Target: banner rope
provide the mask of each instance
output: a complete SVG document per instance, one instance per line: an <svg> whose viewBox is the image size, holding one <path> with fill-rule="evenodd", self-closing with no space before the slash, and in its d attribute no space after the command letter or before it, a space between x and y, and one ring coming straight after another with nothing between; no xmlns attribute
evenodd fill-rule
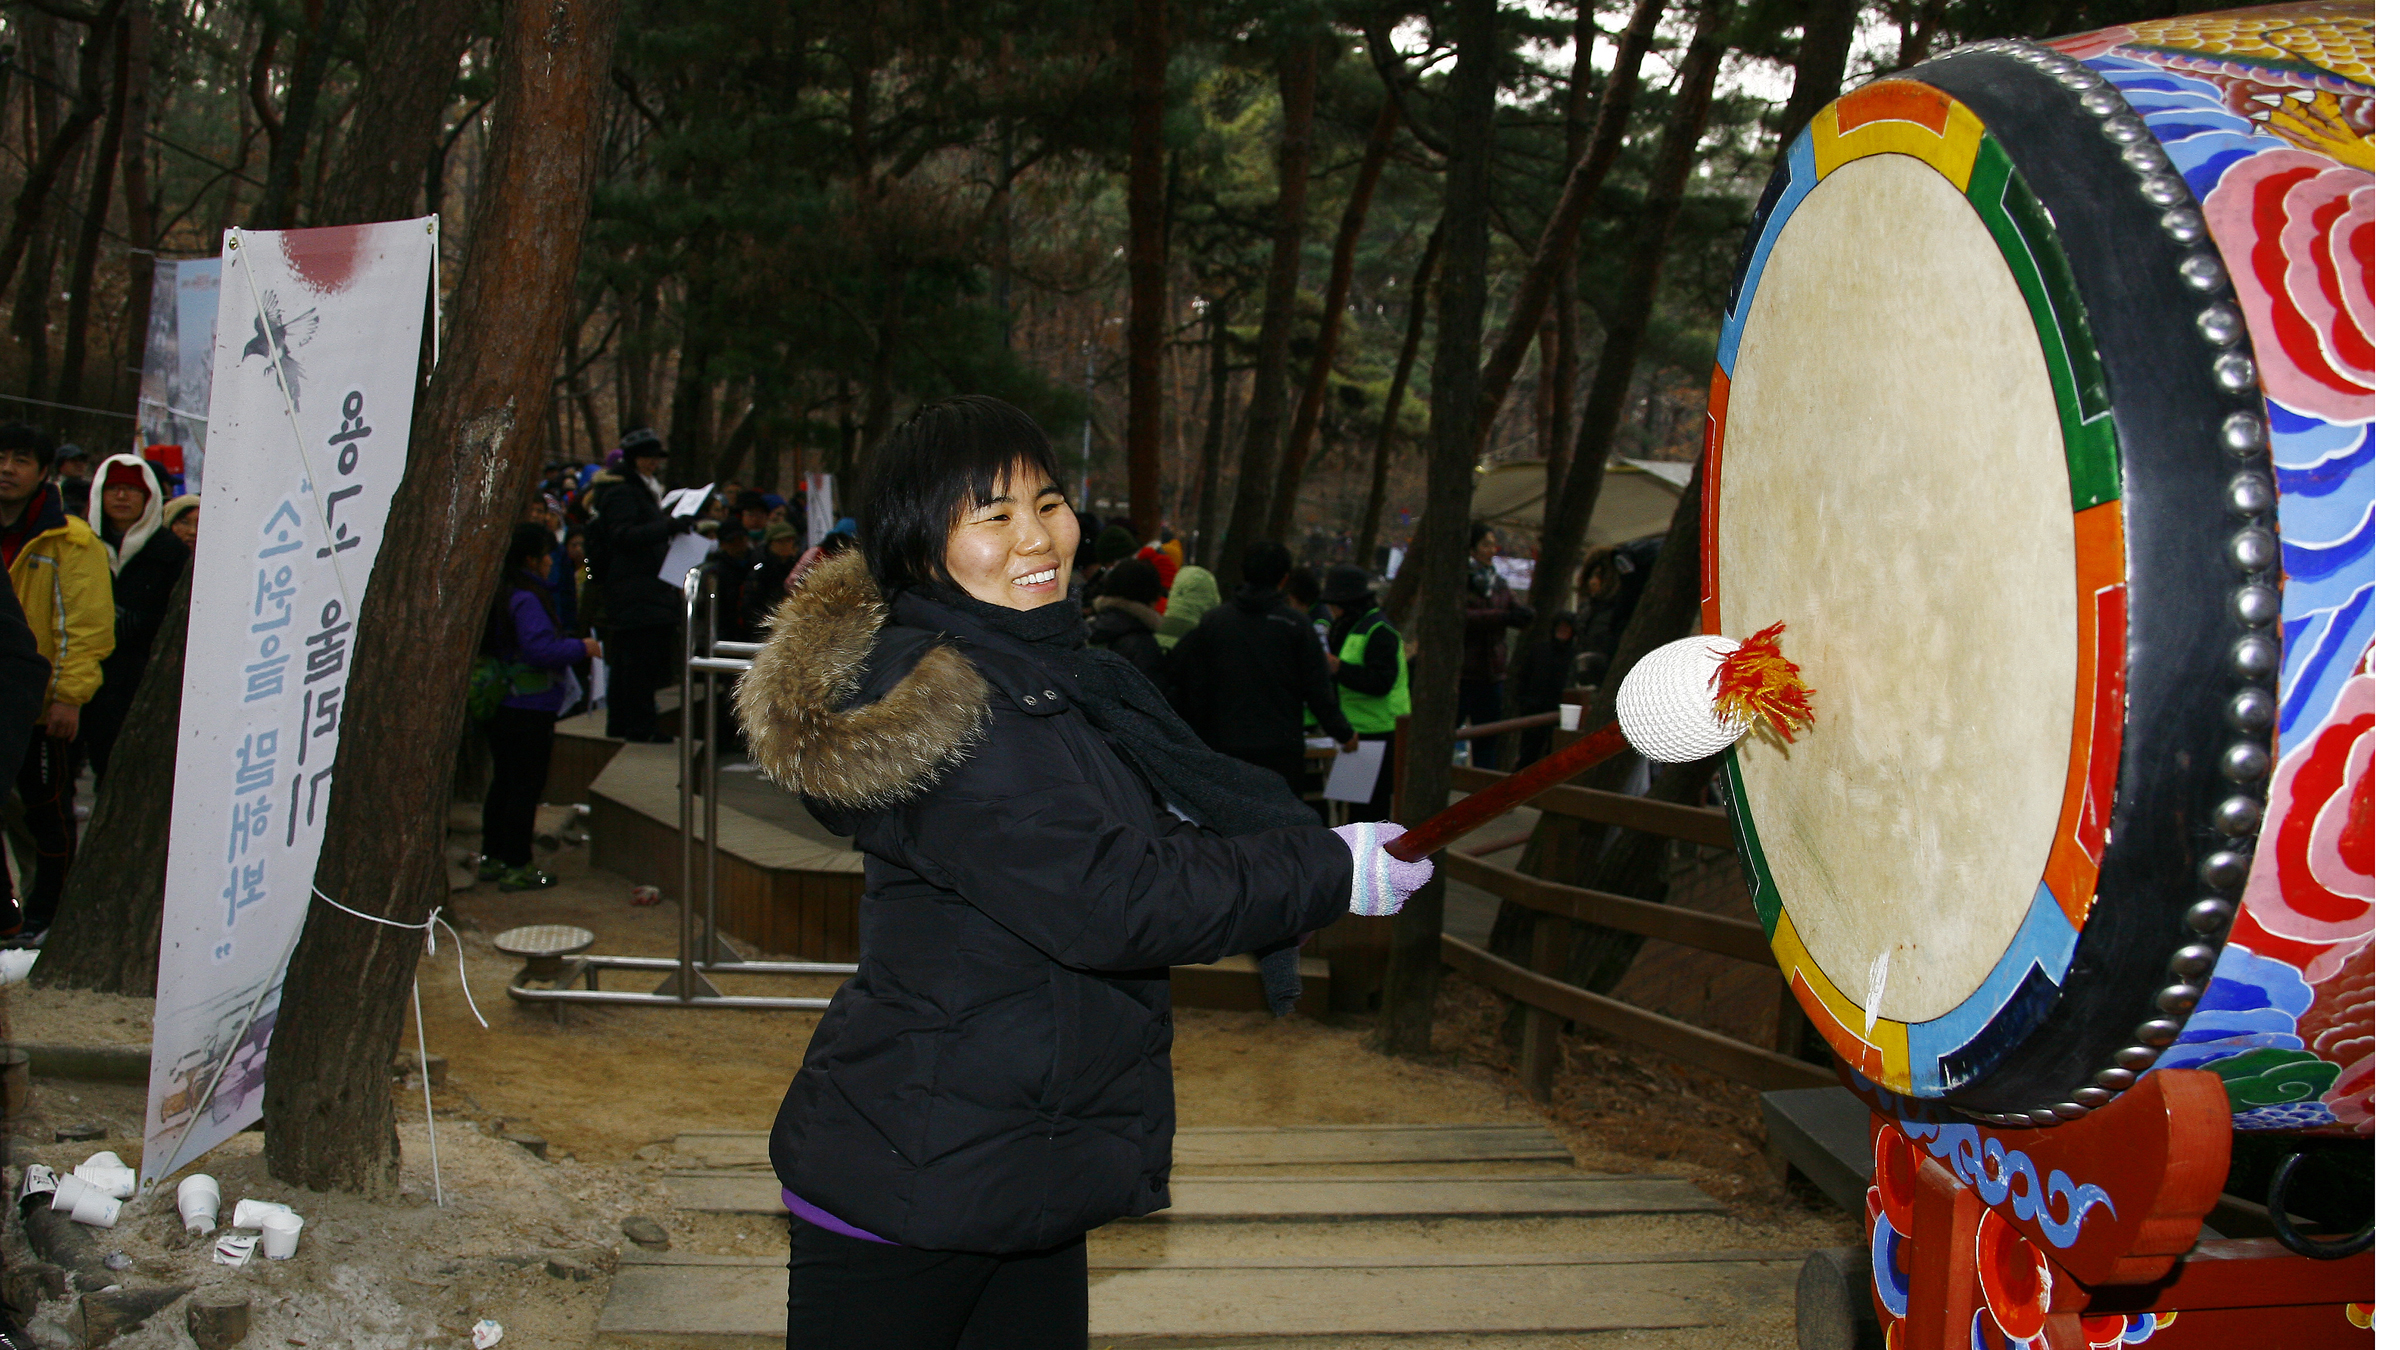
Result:
<svg viewBox="0 0 2400 1350"><path fill-rule="evenodd" d="M438 950L434 929L437 924L451 933L457 956L461 991L477 1021L488 1031L489 1025L476 1005L468 984L463 942L457 931L441 917L441 907L437 905L422 924L407 923L363 912L345 905L312 886L312 895L348 915L376 924L413 931L423 929L427 955L436 955ZM433 1177L435 1205L442 1207L444 1200L428 1066L428 1054L422 1012L421 984L412 974L412 1007L417 1035L420 1063L420 1081L425 1107L429 1154Z"/></svg>

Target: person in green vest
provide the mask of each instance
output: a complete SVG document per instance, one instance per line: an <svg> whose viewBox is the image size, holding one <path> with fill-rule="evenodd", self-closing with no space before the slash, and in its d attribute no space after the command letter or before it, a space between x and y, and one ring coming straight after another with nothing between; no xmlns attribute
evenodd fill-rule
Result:
<svg viewBox="0 0 2400 1350"><path fill-rule="evenodd" d="M1390 745L1398 719L1409 714L1411 707L1407 661L1399 633L1377 606L1364 569L1343 564L1329 570L1320 600L1332 609L1328 662L1343 714L1361 741L1382 741L1386 748L1372 799L1364 806L1361 819L1384 819L1390 815L1393 791L1394 757Z"/></svg>

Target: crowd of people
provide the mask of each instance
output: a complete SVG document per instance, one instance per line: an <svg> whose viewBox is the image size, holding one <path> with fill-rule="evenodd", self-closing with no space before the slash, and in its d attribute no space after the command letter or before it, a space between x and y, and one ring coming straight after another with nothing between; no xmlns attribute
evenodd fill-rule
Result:
<svg viewBox="0 0 2400 1350"><path fill-rule="evenodd" d="M665 446L652 430L634 429L601 465L552 464L516 541L483 647L481 712L494 764L483 875L510 890L553 884L529 859L531 815L549 757L548 721L604 703L607 735L632 742L662 742L657 692L677 678L685 595L661 571L678 538L697 532L711 539L702 567L713 591L716 641L763 642L776 607L810 569L857 543L856 526L846 517L813 542L802 533L802 504L730 482L670 513ZM1370 573L1345 563L1319 575L1275 541L1251 546L1229 596L1211 571L1184 558L1184 545L1170 526L1143 542L1127 521L1078 512L1079 542L1071 568L1090 647L1114 652L1151 681L1208 747L1280 775L1296 796L1313 791L1305 740L1320 735L1353 750L1362 741L1388 742L1411 707L1408 643L1381 610ZM1523 712L1556 707L1567 687L1601 677L1656 552L1655 540L1592 551L1577 576L1577 603L1540 631L1495 565L1503 541L1489 525L1476 524L1462 571L1466 637L1458 699L1461 725L1499 721L1510 709L1508 672L1518 670L1513 706ZM1364 815L1389 816L1395 761L1387 752ZM1471 742L1474 763L1497 769L1500 742L1488 736ZM1547 731L1522 735L1520 764L1547 752ZM530 709L551 714L536 736ZM1512 642L1532 645L1512 668Z"/></svg>
<svg viewBox="0 0 2400 1350"><path fill-rule="evenodd" d="M16 765L15 792L34 858L22 879L0 875L0 940L19 946L40 946L56 914L78 843L77 782L86 763L102 779L198 535L199 497L181 492L181 479L140 454L112 454L94 467L88 454L27 424L0 425L0 560L11 585L0 589L0 764Z"/></svg>

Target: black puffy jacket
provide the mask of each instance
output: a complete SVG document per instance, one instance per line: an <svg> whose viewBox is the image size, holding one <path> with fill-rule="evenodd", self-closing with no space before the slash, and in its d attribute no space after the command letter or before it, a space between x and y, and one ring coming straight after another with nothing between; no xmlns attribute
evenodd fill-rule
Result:
<svg viewBox="0 0 2400 1350"><path fill-rule="evenodd" d="M737 699L756 759L866 854L859 969L826 1011L773 1126L770 1155L783 1186L848 1223L910 1247L997 1253L1047 1248L1113 1220L1166 1207L1174 1121L1168 967L1256 949L1328 924L1345 911L1351 868L1348 850L1330 830L1297 826L1228 840L1181 822L1160 805L1143 777L1066 698L1044 652L899 595L890 613L856 553L814 567L784 606Z"/></svg>

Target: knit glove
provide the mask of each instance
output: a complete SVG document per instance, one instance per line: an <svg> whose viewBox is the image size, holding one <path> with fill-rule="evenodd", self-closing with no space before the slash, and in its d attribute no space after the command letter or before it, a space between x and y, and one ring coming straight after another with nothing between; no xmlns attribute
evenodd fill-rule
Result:
<svg viewBox="0 0 2400 1350"><path fill-rule="evenodd" d="M1380 918L1398 913L1408 897L1432 879L1435 864L1429 859L1406 863L1390 855L1383 847L1406 833L1405 827L1391 821L1354 823L1334 829L1351 851L1354 863L1350 912Z"/></svg>

